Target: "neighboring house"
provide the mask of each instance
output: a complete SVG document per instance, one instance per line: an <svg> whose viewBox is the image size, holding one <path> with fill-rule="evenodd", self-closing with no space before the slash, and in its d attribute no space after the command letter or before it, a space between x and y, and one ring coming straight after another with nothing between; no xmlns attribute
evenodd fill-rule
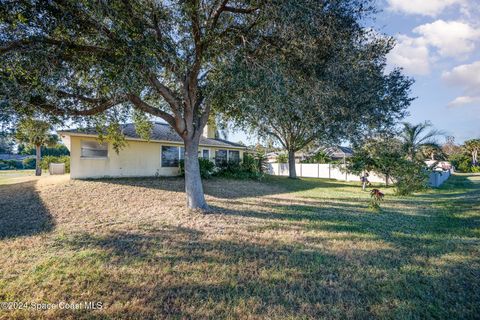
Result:
<svg viewBox="0 0 480 320"><path fill-rule="evenodd" d="M279 151L275 152L270 152L266 154L267 162L271 163L275 163L278 162L278 156L280 155L284 155L287 159L288 157L288 153L285 151ZM299 152L295 152L295 162L298 163L299 163L306 158L306 154L304 152L300 151Z"/></svg>
<svg viewBox="0 0 480 320"><path fill-rule="evenodd" d="M335 146L333 147L322 147L318 148L313 151L307 152L299 151L295 153L295 162L299 163L304 160L305 160L321 151L325 152L332 160L345 160L353 155L353 151L351 148L342 146ZM283 154L287 155L286 151L282 151L278 152L272 152L266 154L268 163L276 163L279 155Z"/></svg>
<svg viewBox="0 0 480 320"><path fill-rule="evenodd" d="M324 152L333 160L343 160L345 163L346 158L352 157L353 153L353 151L351 148L343 146L335 146L333 147L328 147L323 149Z"/></svg>
<svg viewBox="0 0 480 320"><path fill-rule="evenodd" d="M85 129L63 130L58 133L70 152L71 161L70 178L128 177L143 176L174 176L179 174L179 163L184 157L184 146L183 141L180 137L168 124L160 123L154 123L149 141L143 139L136 133L134 124L126 124L121 126L128 144L117 154L109 143L101 143L98 139L98 133L93 129ZM241 161L246 147L229 141L215 138L215 130L210 126L206 126L199 145L199 156L216 162L231 161Z"/></svg>
<svg viewBox="0 0 480 320"><path fill-rule="evenodd" d="M437 171L447 171L453 169L451 162L447 161L428 160L426 160L425 163L427 166L432 168L432 170Z"/></svg>

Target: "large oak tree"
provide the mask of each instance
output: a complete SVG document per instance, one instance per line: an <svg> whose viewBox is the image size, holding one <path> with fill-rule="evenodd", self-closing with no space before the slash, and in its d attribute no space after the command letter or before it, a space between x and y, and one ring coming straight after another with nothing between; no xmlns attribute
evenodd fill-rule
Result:
<svg viewBox="0 0 480 320"><path fill-rule="evenodd" d="M54 0L50 1L30 0L0 0L0 53L2 61L0 72L2 98L19 113L31 116L38 112L55 120L72 119L80 121L92 116L108 114L115 118L117 112L131 109L162 118L181 136L185 144L185 184L188 208L207 209L200 177L197 156L199 139L210 114L214 95L228 68L218 68L236 61L230 58L238 53L251 57L267 55L276 60L276 54L286 51L298 53L281 56L292 66L311 60L312 48L322 41L336 42L335 38L321 39L329 35L322 30L328 25L320 23L324 17L331 16L330 22L335 22L335 17L340 17L340 30L346 30L341 24L354 24L366 12L371 12L370 0L194 0L172 1L141 0L129 1L116 0L98 1ZM318 57L322 59L322 52L318 52Z"/></svg>
<svg viewBox="0 0 480 320"><path fill-rule="evenodd" d="M209 73L217 61L240 45L260 25L261 3L254 1L202 1L198 0L172 1L139 0L133 1L86 1L68 0L48 1L26 0L16 1L0 0L0 53L2 61L1 69L3 100L7 100L18 112L32 114L39 112L56 119L79 119L125 108L132 108L163 119L181 136L185 144L185 184L188 208L207 209L200 177L197 158L198 142L209 116L210 106L203 93L210 83Z"/></svg>
<svg viewBox="0 0 480 320"><path fill-rule="evenodd" d="M361 22L374 10L368 7L361 11L354 5L344 5L337 2L326 10L321 10L311 17L310 23L312 30L306 31L300 27L302 11L314 8L298 7L288 13L289 23L276 25L274 31L277 36L276 44L258 49L257 43L250 44L245 53L240 53L230 58L235 61L224 66L229 72L223 71L224 77L214 99L217 108L240 127L248 127L261 136L272 138L288 151L289 177L296 178L295 153L313 142L324 145L351 140L357 141L368 136L391 130L399 119L403 118L412 99L409 95L412 80L404 76L399 69L386 73L386 54L392 49L393 43L392 39L378 34L364 27ZM298 15L298 19L290 18Z"/></svg>

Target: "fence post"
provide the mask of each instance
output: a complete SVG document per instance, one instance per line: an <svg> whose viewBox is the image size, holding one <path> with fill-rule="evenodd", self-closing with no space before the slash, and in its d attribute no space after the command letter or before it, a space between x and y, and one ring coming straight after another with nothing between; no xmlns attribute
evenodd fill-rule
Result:
<svg viewBox="0 0 480 320"><path fill-rule="evenodd" d="M317 178L320 178L319 173L320 164L317 164Z"/></svg>
<svg viewBox="0 0 480 320"><path fill-rule="evenodd" d="M302 163L300 163L300 177L303 177L302 170Z"/></svg>

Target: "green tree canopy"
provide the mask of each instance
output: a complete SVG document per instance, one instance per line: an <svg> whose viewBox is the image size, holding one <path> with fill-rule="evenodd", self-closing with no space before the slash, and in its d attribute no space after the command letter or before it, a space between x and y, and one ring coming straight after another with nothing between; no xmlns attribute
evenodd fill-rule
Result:
<svg viewBox="0 0 480 320"><path fill-rule="evenodd" d="M392 47L392 40L365 29L360 22L374 10L366 6L362 11L355 3L348 4L341 1L323 2L328 5L315 10L316 3L307 1L304 6L295 6L288 9L289 23L275 26L276 43L259 49L256 43L248 44L244 52L239 52L223 65L221 85L214 94L215 107L240 127L247 127L261 136L275 139L289 154L290 177L295 178L294 154L314 141L325 144L347 140L357 140L376 133L390 130L405 114L406 109L412 100L409 96L412 80L403 75L399 69L385 74L385 57ZM299 27L304 10L316 11L309 23L313 28L308 31ZM258 51L262 52L253 56L249 53Z"/></svg>
<svg viewBox="0 0 480 320"><path fill-rule="evenodd" d="M56 121L72 118L82 123L87 116L106 115L98 118L112 125L113 130L107 130L117 146L121 147L120 131L114 129L120 121L131 116L131 109L162 118L173 127L185 142L186 189L188 206L192 208L207 208L201 183L197 157L198 143L210 111L210 105L206 99L206 91L212 82L211 71L215 63L237 48L245 39L259 39L258 29L274 19L275 1L268 1L271 6L264 1L205 1L191 0L174 2L148 0L122 1L118 0L100 1L80 1L72 0L50 1L22 0L18 1L0 0L0 52L2 59L0 70L2 99L22 114L35 115L38 111Z"/></svg>
<svg viewBox="0 0 480 320"><path fill-rule="evenodd" d="M17 130L15 134L16 138L19 142L24 143L36 149L36 174L37 176L41 175L41 169L40 165L41 157L41 147L46 145L51 146L55 145L58 141L58 136L54 135L50 133L51 127L49 123L45 121L28 118L20 120Z"/></svg>
<svg viewBox="0 0 480 320"><path fill-rule="evenodd" d="M465 141L464 146L465 151L471 155L472 159L472 165L474 166L478 165L478 155L480 151L480 139L473 139Z"/></svg>

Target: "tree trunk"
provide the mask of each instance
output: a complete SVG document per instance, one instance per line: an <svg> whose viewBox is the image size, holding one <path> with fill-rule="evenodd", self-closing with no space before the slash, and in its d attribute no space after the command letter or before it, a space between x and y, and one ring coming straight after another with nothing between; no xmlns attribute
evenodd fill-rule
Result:
<svg viewBox="0 0 480 320"><path fill-rule="evenodd" d="M37 176L41 176L42 170L40 165L41 159L41 146L37 145L36 148L36 166L35 175Z"/></svg>
<svg viewBox="0 0 480 320"><path fill-rule="evenodd" d="M198 158L198 148L199 138L194 138L190 140L185 140L185 157L184 161L185 175L185 189L187 200L187 207L190 209L199 209L205 211L209 209L207 204L205 200L201 178L200 174L200 170Z"/></svg>
<svg viewBox="0 0 480 320"><path fill-rule="evenodd" d="M289 172L289 178L296 179L297 177L296 173L295 156L295 151L293 150L288 150L288 154Z"/></svg>
<svg viewBox="0 0 480 320"><path fill-rule="evenodd" d="M390 178L389 174L386 174L385 177L385 181L387 188L389 185L389 178Z"/></svg>

